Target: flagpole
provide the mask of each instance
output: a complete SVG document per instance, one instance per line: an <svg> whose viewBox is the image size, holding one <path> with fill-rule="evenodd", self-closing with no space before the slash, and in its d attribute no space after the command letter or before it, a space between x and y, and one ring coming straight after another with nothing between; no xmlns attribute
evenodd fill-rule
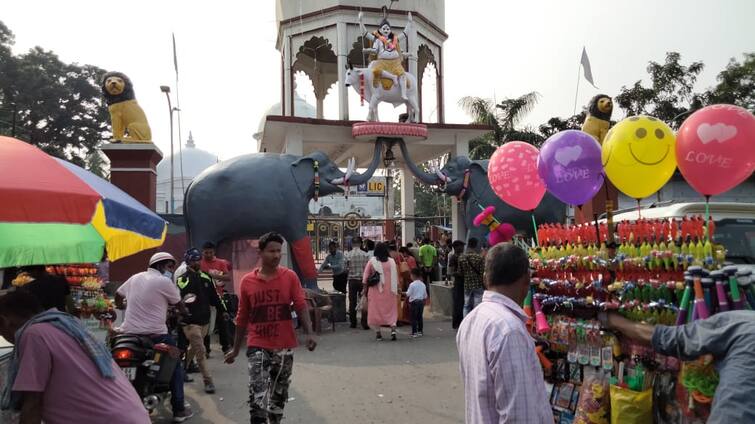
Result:
<svg viewBox="0 0 755 424"><path fill-rule="evenodd" d="M581 59L578 66L577 81L575 95L573 111L573 112L572 116L576 114L576 110L578 95L579 86L580 78L580 73L582 64L581 63ZM179 125L179 132L180 130L180 123Z"/></svg>
<svg viewBox="0 0 755 424"><path fill-rule="evenodd" d="M179 160L181 179L181 184L182 192L185 196L185 188L183 164L182 147L183 140L182 136L181 117L181 112L179 92L179 81L177 63L177 52L175 38L175 34L172 33L173 48L176 92L176 102L177 118L179 141Z"/></svg>

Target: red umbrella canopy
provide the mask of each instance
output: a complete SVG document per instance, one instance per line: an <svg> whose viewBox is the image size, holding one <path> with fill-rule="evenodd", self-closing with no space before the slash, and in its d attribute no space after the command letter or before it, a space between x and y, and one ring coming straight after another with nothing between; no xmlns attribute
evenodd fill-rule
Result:
<svg viewBox="0 0 755 424"><path fill-rule="evenodd" d="M0 136L0 157L3 167L0 182L0 222L49 222L86 224L91 221L97 204L101 197L98 193L44 152L31 145L12 138Z"/></svg>

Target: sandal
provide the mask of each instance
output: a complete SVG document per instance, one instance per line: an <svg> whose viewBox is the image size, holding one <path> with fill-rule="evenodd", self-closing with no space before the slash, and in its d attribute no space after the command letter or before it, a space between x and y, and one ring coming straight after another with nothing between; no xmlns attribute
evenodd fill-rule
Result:
<svg viewBox="0 0 755 424"><path fill-rule="evenodd" d="M382 341L383 339L382 335L379 331L376 335L376 340L378 341Z"/></svg>
<svg viewBox="0 0 755 424"><path fill-rule="evenodd" d="M391 339L392 341L396 341L397 339L397 334L395 330L392 330L391 333Z"/></svg>

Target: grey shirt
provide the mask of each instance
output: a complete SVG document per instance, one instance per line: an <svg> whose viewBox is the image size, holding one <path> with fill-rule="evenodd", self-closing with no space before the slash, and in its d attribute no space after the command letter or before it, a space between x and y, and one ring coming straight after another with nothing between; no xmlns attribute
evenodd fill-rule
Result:
<svg viewBox="0 0 755 424"><path fill-rule="evenodd" d="M681 326L656 326L652 338L652 344L654 349L666 355L677 356L684 360L691 360L710 353L716 360L715 365L720 378L713 400L709 424L755 423L755 409L752 404L755 397L755 311L731 311L717 314L705 320L700 320Z"/></svg>

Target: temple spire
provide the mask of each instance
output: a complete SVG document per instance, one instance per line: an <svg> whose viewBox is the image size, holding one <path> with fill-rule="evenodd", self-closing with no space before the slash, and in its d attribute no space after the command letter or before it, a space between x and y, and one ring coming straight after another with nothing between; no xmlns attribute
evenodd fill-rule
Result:
<svg viewBox="0 0 755 424"><path fill-rule="evenodd" d="M196 148L192 133L190 130L189 135L189 136L186 143L186 147L189 148Z"/></svg>

